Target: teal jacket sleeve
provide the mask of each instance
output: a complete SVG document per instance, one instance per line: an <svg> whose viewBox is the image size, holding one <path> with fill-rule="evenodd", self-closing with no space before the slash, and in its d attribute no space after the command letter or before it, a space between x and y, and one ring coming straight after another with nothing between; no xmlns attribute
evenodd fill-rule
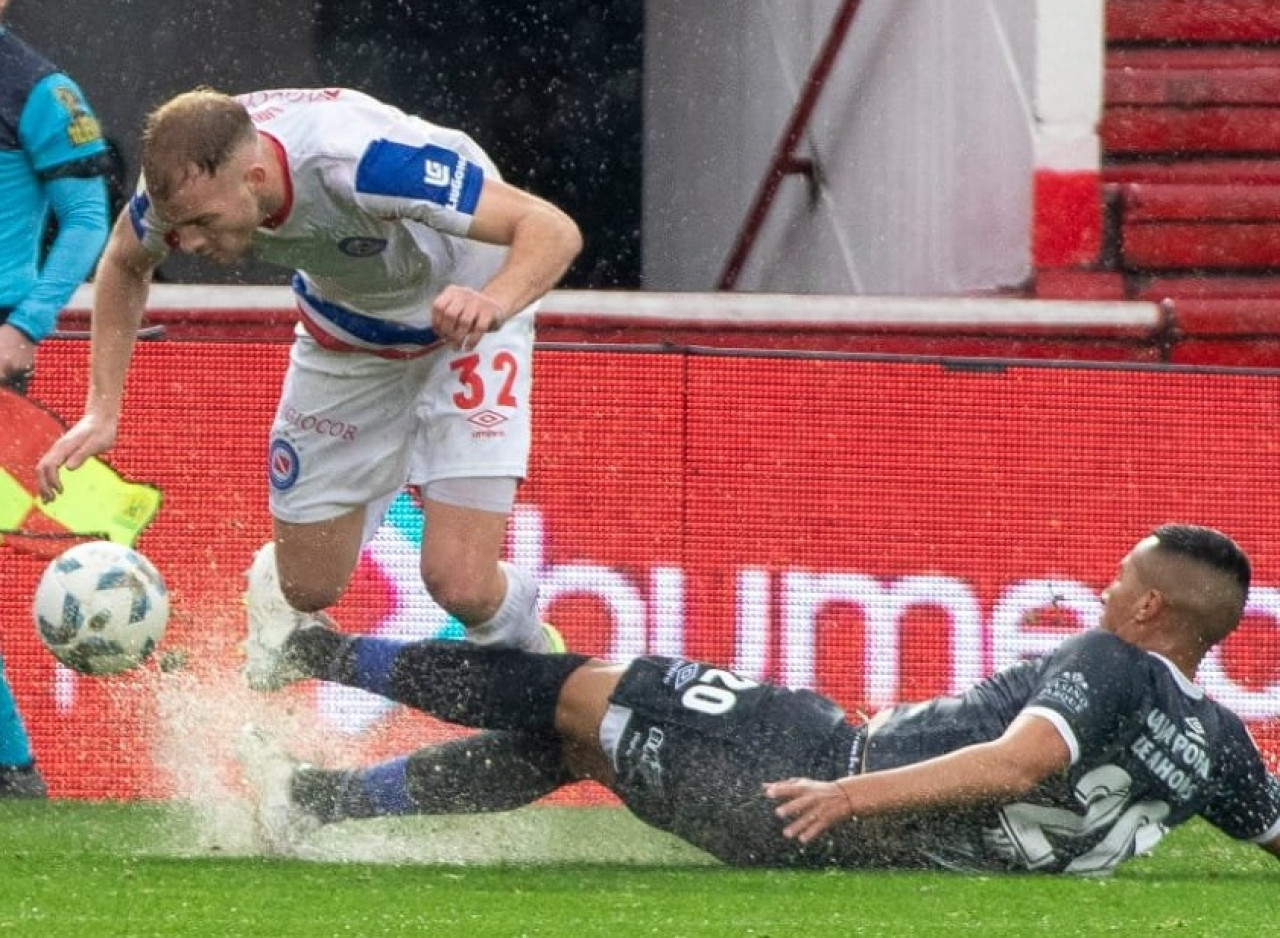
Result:
<svg viewBox="0 0 1280 938"><path fill-rule="evenodd" d="M86 178L62 178L49 181L47 185L53 210L58 220L58 232L42 267L37 282L9 316L8 323L37 343L53 330L57 317L76 289L91 273L104 246L108 229L106 184L102 176Z"/></svg>
<svg viewBox="0 0 1280 938"><path fill-rule="evenodd" d="M59 225L57 234L39 271L38 278L9 316L6 322L37 342L53 330L58 315L78 286L91 274L106 241L108 230L107 190L103 173L107 168L106 147L99 124L74 82L61 72L47 76L33 88L23 108L18 130L20 138Z"/></svg>

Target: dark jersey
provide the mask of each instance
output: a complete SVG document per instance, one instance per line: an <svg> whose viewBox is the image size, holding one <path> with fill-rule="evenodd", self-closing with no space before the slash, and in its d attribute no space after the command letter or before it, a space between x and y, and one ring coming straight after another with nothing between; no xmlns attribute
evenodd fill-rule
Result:
<svg viewBox="0 0 1280 938"><path fill-rule="evenodd" d="M1049 779L1018 803L966 813L951 811L913 829L915 847L926 860L945 867L976 870L1005 869L1084 873L1105 872L1130 856L1151 849L1169 829L1199 814L1234 839L1264 841L1280 833L1280 782L1268 773L1258 750L1239 717L1210 699L1166 659L1140 650L1105 631L1091 630L1067 640L1052 654L1011 666L961 695L895 708L867 741L865 771L903 766L998 737L1021 712L1033 713L1052 721L1072 751L1072 765L1066 774Z"/></svg>
<svg viewBox="0 0 1280 938"><path fill-rule="evenodd" d="M784 838L774 803L763 796L762 783L798 774L829 779L847 775L859 751L862 731L845 722L843 711L831 701L807 691L795 691L755 682L734 673L691 661L653 657L634 660L616 689L600 736L617 769L613 790L637 818L674 834L727 863L742 865L796 866L832 865L837 862L836 837L827 837L806 847Z"/></svg>
<svg viewBox="0 0 1280 938"><path fill-rule="evenodd" d="M600 736L617 772L614 791L638 818L680 837L728 863L748 865L941 868L976 871L1106 872L1133 854L1149 850L1172 827L1198 814L1234 838L1263 841L1280 834L1280 790L1239 717L1209 699L1167 660L1136 648L1106 632L1094 630L1065 641L1055 652L1008 668L960 695L895 707L873 733L848 723L837 705L809 691L791 691L695 662L645 657L633 662L617 688ZM830 781L855 772L901 767L996 738L1024 711L1052 721L1072 751L1072 767L1015 804L964 811L953 809L860 820L838 826L805 847L783 838L775 803L763 797L761 783L798 776Z"/></svg>

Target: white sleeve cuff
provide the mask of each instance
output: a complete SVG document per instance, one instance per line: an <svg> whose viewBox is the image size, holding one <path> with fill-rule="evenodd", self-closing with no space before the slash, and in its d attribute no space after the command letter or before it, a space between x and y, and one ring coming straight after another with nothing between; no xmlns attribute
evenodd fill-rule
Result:
<svg viewBox="0 0 1280 938"><path fill-rule="evenodd" d="M1070 764L1074 765L1080 758L1080 745L1072 727L1060 713L1047 707L1037 706L1025 707L1022 713L1034 715L1045 719L1055 727L1070 750Z"/></svg>

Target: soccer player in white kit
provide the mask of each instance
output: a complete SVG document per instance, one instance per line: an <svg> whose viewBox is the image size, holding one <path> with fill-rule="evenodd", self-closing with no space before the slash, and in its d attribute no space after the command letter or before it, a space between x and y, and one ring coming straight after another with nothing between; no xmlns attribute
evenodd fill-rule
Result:
<svg viewBox="0 0 1280 938"><path fill-rule="evenodd" d="M174 249L230 264L250 250L265 261L293 267L299 322L267 452L274 540L257 552L249 573L246 679L255 689L274 690L282 681L255 656L255 636L263 630L287 629L337 602L390 501L407 484L419 487L426 519L420 568L428 593L478 641L547 651L555 639L540 623L532 574L500 560L507 523L530 446L530 378L536 302L558 281L582 246L579 230L569 216L545 201L506 184L473 140L347 89L284 89L230 96L203 88L174 97L151 114L144 130L140 187L115 226L96 275L90 385L84 416L48 450L37 468L41 496L48 500L60 493L59 467L75 468L115 443L126 374L154 268Z"/></svg>

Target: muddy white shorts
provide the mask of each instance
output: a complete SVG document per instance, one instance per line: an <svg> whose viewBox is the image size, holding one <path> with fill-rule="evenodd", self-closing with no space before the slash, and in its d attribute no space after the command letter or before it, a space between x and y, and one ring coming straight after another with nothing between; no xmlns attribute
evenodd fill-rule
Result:
<svg viewBox="0 0 1280 938"><path fill-rule="evenodd" d="M531 379L534 315L528 310L466 352L443 346L418 359L398 360L357 353L325 351L304 333L296 337L270 437L268 460L271 514L290 523L311 523L338 517L356 508L388 502L406 483L421 485L441 479L495 477L525 478L531 441Z"/></svg>

